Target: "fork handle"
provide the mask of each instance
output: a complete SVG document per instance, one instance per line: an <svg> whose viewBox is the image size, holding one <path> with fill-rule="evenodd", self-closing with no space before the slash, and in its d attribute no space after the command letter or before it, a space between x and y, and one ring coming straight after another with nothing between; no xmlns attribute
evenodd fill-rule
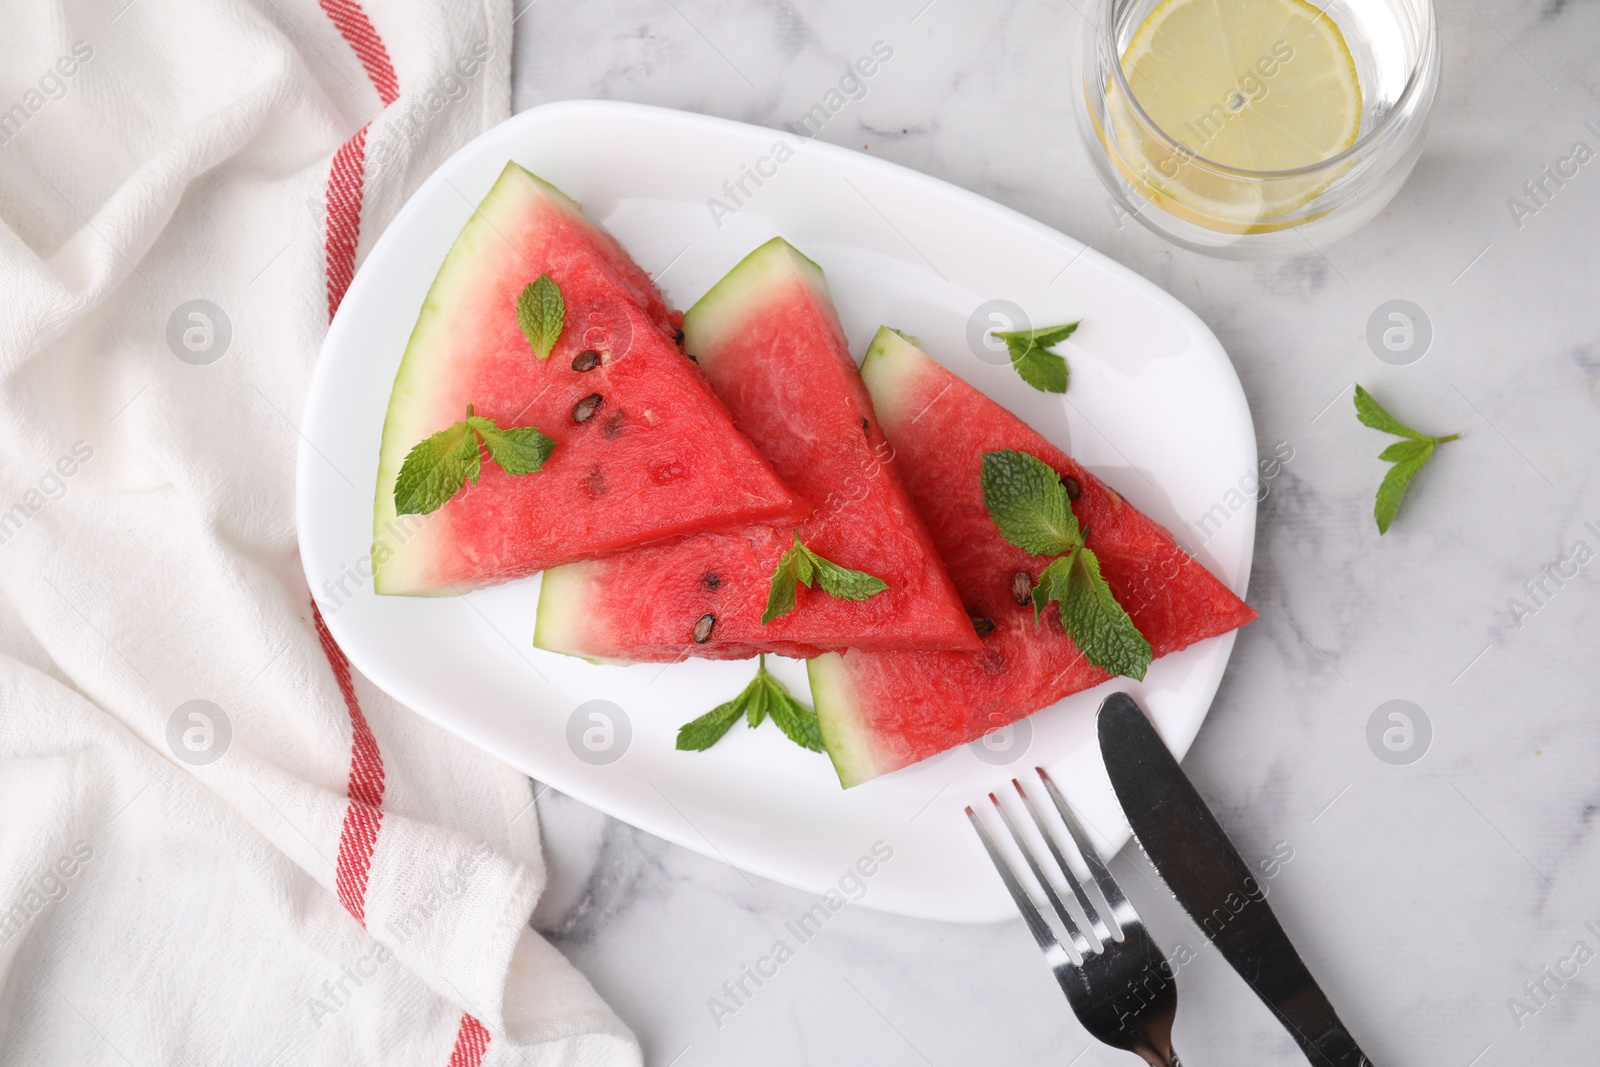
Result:
<svg viewBox="0 0 1600 1067"><path fill-rule="evenodd" d="M1158 1013L1135 1024L1128 1036L1132 1039L1125 1047L1136 1054L1152 1067L1181 1067L1172 1039L1173 1015L1176 1005L1174 1000L1166 1012Z"/></svg>
<svg viewBox="0 0 1600 1067"><path fill-rule="evenodd" d="M1168 1049L1165 1054L1153 1049L1139 1048L1134 1051L1152 1067L1182 1067L1176 1053Z"/></svg>
<svg viewBox="0 0 1600 1067"><path fill-rule="evenodd" d="M1169 1038L1164 1042L1139 1043L1132 1050L1142 1058L1151 1067L1182 1067L1182 1066Z"/></svg>

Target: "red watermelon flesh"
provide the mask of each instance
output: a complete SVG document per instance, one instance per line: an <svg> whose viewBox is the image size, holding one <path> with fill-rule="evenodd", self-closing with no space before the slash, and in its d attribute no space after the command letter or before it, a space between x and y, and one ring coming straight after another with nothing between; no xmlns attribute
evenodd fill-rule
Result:
<svg viewBox="0 0 1600 1067"><path fill-rule="evenodd" d="M821 270L786 242L777 238L750 254L684 315L685 342L740 429L751 438L785 481L817 509L800 525L756 526L735 534L709 534L549 571L543 576L535 645L603 661L671 661L687 656L743 659L764 651L805 658L828 649L980 648L979 640L925 529L894 472L896 466L844 337ZM884 579L890 588L861 602L836 599L819 589L798 588L796 610L762 625L771 578L796 529L805 545L828 560ZM709 633L695 641L696 625L708 615Z"/></svg>
<svg viewBox="0 0 1600 1067"><path fill-rule="evenodd" d="M1079 496L1071 505L1112 591L1159 657L1254 620L1256 613L1176 545L1168 533L1022 422L940 365L895 331L883 329L869 350L862 372L908 488L970 613L993 623L980 652L904 652L831 654L812 660L808 671L825 744L847 788L974 739L1111 676L1086 662L1065 633L1053 608L1036 624L1032 606L1018 605L1012 593L1013 577L1021 570L1036 580L1048 560L1031 555L1004 540L985 509L980 480L981 455L1007 448L1032 454L1078 484Z"/></svg>
<svg viewBox="0 0 1600 1067"><path fill-rule="evenodd" d="M677 344L675 318L651 281L612 237L585 219L575 201L511 162L456 239L430 288L396 377L384 429L375 505L374 588L384 594L439 595L524 576L554 565L629 549L652 541L768 520L791 520L810 511L733 425L725 408ZM481 475L431 515L396 516L392 490L402 462L413 445L464 417L468 404L503 427L535 425L557 444L539 472L512 477L485 459ZM562 289L566 326L548 360L538 360L517 321L516 298L543 272ZM605 361L585 373L573 368L574 357L588 348L602 353ZM573 407L593 393L602 398L597 412L580 424Z"/></svg>

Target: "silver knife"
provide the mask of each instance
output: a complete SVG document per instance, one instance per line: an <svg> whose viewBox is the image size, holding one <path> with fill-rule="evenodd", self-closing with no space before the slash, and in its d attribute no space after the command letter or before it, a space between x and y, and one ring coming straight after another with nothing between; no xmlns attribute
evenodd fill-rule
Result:
<svg viewBox="0 0 1600 1067"><path fill-rule="evenodd" d="M1267 903L1262 888L1136 702L1124 692L1107 697L1099 710L1097 727L1101 751L1112 786L1143 851L1180 904L1224 957L1271 1009L1315 1067L1371 1067L1371 1062L1361 1051L1304 964Z"/></svg>

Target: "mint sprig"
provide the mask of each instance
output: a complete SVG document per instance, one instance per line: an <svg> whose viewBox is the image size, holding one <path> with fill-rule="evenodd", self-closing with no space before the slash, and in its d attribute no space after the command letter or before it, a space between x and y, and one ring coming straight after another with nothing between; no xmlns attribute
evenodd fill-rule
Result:
<svg viewBox="0 0 1600 1067"><path fill-rule="evenodd" d="M519 325L538 359L547 360L559 339L565 325L565 309L564 298L558 285L544 272L538 279L526 286L517 299L516 310Z"/></svg>
<svg viewBox="0 0 1600 1067"><path fill-rule="evenodd" d="M1048 349L1072 336L1082 320L1057 326L1013 331L993 331L1006 345L1013 367L1024 381L1039 391L1058 393L1066 393L1069 373L1065 359Z"/></svg>
<svg viewBox="0 0 1600 1067"><path fill-rule="evenodd" d="M761 620L763 625L796 609L797 587L802 583L809 588L820 586L824 592L837 598L853 601L862 601L887 589L887 583L873 575L844 567L820 556L805 546L795 530L793 545L781 556L771 579L768 602Z"/></svg>
<svg viewBox="0 0 1600 1067"><path fill-rule="evenodd" d="M477 484L481 471L480 440L491 459L509 474L520 475L539 471L554 449L556 443L533 426L500 428L492 419L475 415L473 405L468 405L466 418L424 439L408 452L395 482L394 497L397 514L429 514L443 505L469 480Z"/></svg>
<svg viewBox="0 0 1600 1067"><path fill-rule="evenodd" d="M1359 421L1370 427L1403 438L1389 445L1379 456L1380 460L1393 464L1380 485L1375 499L1374 514L1381 536L1386 533L1396 515L1410 482L1427 462L1438 445L1458 439L1460 434L1433 436L1420 433L1401 422L1385 410L1361 385L1356 384L1354 401Z"/></svg>
<svg viewBox="0 0 1600 1067"><path fill-rule="evenodd" d="M1037 623L1050 603L1056 603L1063 628L1090 664L1109 673L1142 680L1153 657L1153 649L1115 598L1102 575L1096 554L1088 548L1057 471L1036 457L1013 449L986 453L981 459L983 497L990 517L1006 540L1035 556L1057 556L1041 573L1031 594Z"/></svg>
<svg viewBox="0 0 1600 1067"><path fill-rule="evenodd" d="M676 743L677 750L704 751L721 739L742 716L750 728L755 728L768 717L795 743L811 751L823 751L819 723L815 712L791 696L783 686L767 672L764 655L759 658L756 676L740 694L679 728Z"/></svg>

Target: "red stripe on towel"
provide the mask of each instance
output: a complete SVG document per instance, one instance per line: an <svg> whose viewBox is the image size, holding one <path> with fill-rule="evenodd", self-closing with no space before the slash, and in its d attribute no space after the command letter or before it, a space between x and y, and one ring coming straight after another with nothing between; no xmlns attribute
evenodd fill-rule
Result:
<svg viewBox="0 0 1600 1067"><path fill-rule="evenodd" d="M398 80L387 50L366 13L355 0L320 0L321 6L356 53L384 107L392 104L399 95Z"/></svg>
<svg viewBox="0 0 1600 1067"><path fill-rule="evenodd" d="M340 835L335 880L340 902L365 927L365 897L371 861L382 819L381 805L384 789L384 769L378 746L359 704L348 659L334 640L313 599L312 608L318 637L346 704L352 728L352 745L347 790L349 801Z"/></svg>
<svg viewBox="0 0 1600 1067"><path fill-rule="evenodd" d="M352 725L352 751L347 794L350 800L341 833L335 879L342 904L365 926L365 896L370 864L382 818L381 804L384 786L383 760L355 693L349 660L333 639L313 599L312 608L319 639L346 702ZM358 246L365 171L365 144L368 127L363 127L334 154L326 190L325 261L329 316L331 321L351 281ZM321 0L321 6L355 51L385 108L399 96L398 81L388 53L367 15L355 0ZM474 1017L463 1012L448 1067L479 1067L492 1038L487 1029Z"/></svg>
<svg viewBox="0 0 1600 1067"><path fill-rule="evenodd" d="M365 899L371 861L382 819L384 772L381 754L355 691L349 660L334 640L313 598L311 605L319 641L344 699L351 723L352 739L347 789L348 805L341 830L335 876L340 902L365 927ZM367 127L363 127L337 150L332 161L325 194L325 272L330 320L336 311L353 276L359 236L363 192ZM357 0L320 0L323 9L355 51L385 107L398 96L398 83L388 53Z"/></svg>
<svg viewBox="0 0 1600 1067"><path fill-rule="evenodd" d="M490 1032L472 1015L463 1013L461 1019L455 1044L447 1067L479 1067L491 1040Z"/></svg>
<svg viewBox="0 0 1600 1067"><path fill-rule="evenodd" d="M333 317L353 277L359 237L364 178L365 142L369 127L363 127L334 153L325 198L325 271L329 318Z"/></svg>

